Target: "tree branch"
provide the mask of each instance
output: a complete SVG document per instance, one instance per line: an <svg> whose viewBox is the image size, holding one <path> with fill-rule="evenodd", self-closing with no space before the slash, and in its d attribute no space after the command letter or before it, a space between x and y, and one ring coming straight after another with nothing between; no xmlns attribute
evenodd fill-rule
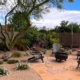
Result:
<svg viewBox="0 0 80 80"><path fill-rule="evenodd" d="M10 11L9 11L5 17L5 32L7 35L10 42L10 37L7 31L6 30L6 29L7 17L12 11L13 13L13 11L17 6L18 5L17 3L15 7L12 7L14 8Z"/></svg>
<svg viewBox="0 0 80 80"><path fill-rule="evenodd" d="M6 38L6 37L3 31L2 25L0 25L1 29L1 33L4 38Z"/></svg>
<svg viewBox="0 0 80 80"><path fill-rule="evenodd" d="M7 0L3 0L5 1L1 0L0 3L0 5L6 5L4 4L8 1Z"/></svg>
<svg viewBox="0 0 80 80"><path fill-rule="evenodd" d="M44 4L50 1L48 0L43 1L42 3L38 4L37 5L32 7L32 8L28 13L28 15L31 14L32 11L36 8L43 5Z"/></svg>
<svg viewBox="0 0 80 80"><path fill-rule="evenodd" d="M26 32L29 27L31 26L30 21L27 17L27 24L25 28L26 29L24 29L13 37L11 41L11 45L12 47L14 42L15 43L17 39L18 37L19 39L19 36Z"/></svg>

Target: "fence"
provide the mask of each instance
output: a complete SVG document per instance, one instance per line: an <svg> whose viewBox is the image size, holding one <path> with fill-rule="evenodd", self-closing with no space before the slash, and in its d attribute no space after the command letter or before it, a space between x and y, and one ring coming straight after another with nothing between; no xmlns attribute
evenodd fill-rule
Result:
<svg viewBox="0 0 80 80"><path fill-rule="evenodd" d="M71 47L71 44L73 44L72 47L80 47L80 33L73 33L73 37L71 33L59 33L59 37L60 41L64 47Z"/></svg>

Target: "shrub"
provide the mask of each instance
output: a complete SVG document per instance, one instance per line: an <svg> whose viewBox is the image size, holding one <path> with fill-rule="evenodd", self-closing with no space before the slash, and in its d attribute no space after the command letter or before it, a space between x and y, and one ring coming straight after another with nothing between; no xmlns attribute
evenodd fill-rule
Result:
<svg viewBox="0 0 80 80"><path fill-rule="evenodd" d="M22 51L26 50L25 44L20 40L18 40L15 45L16 48L17 46L17 49Z"/></svg>
<svg viewBox="0 0 80 80"><path fill-rule="evenodd" d="M29 68L28 64L26 64L18 63L16 69L17 70L24 70Z"/></svg>
<svg viewBox="0 0 80 80"><path fill-rule="evenodd" d="M0 76L8 75L10 72L6 69L1 66L0 67Z"/></svg>
<svg viewBox="0 0 80 80"><path fill-rule="evenodd" d="M12 59L13 60L8 60L8 63L11 64L18 63L20 61L16 60Z"/></svg>
<svg viewBox="0 0 80 80"><path fill-rule="evenodd" d="M29 56L31 54L27 53L24 53L24 56Z"/></svg>
<svg viewBox="0 0 80 80"><path fill-rule="evenodd" d="M72 50L69 50L65 51L66 53L71 54L72 52Z"/></svg>
<svg viewBox="0 0 80 80"><path fill-rule="evenodd" d="M53 42L54 43L56 43L60 44L59 37L58 33L54 32L49 32L48 36L47 34L48 42L48 46L51 47L52 47Z"/></svg>
<svg viewBox="0 0 80 80"><path fill-rule="evenodd" d="M9 53L5 53L2 57L3 61L9 61L7 60L11 57Z"/></svg>
<svg viewBox="0 0 80 80"><path fill-rule="evenodd" d="M0 64L3 64L3 61L0 61Z"/></svg>
<svg viewBox="0 0 80 80"><path fill-rule="evenodd" d="M28 39L22 39L20 40L24 43L25 47L26 45L29 46L31 45L31 41Z"/></svg>
<svg viewBox="0 0 80 80"><path fill-rule="evenodd" d="M22 54L19 52L14 52L12 55L12 57L22 57Z"/></svg>
<svg viewBox="0 0 80 80"><path fill-rule="evenodd" d="M3 51L7 48L6 47L3 43L0 43L0 50Z"/></svg>

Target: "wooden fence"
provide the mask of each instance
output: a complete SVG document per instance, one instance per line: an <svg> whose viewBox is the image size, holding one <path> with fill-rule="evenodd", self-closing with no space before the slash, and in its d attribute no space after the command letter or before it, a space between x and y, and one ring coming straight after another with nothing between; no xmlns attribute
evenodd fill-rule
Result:
<svg viewBox="0 0 80 80"><path fill-rule="evenodd" d="M59 33L59 37L60 41L64 47L71 47L71 44L73 44L72 47L80 47L80 33L73 33L73 35L70 33Z"/></svg>

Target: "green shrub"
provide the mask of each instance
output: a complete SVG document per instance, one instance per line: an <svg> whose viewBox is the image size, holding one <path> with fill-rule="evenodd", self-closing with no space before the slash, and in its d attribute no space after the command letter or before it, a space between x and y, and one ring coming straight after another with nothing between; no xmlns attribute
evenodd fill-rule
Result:
<svg viewBox="0 0 80 80"><path fill-rule="evenodd" d="M20 61L16 60L12 59L13 60L8 60L8 63L11 64L18 63Z"/></svg>
<svg viewBox="0 0 80 80"><path fill-rule="evenodd" d="M47 36L48 40L48 46L51 47L52 47L53 42L54 43L56 43L60 44L59 37L58 33L54 32L49 32Z"/></svg>
<svg viewBox="0 0 80 80"><path fill-rule="evenodd" d="M26 64L18 63L16 69L17 70L24 70L29 68L28 64Z"/></svg>
<svg viewBox="0 0 80 80"><path fill-rule="evenodd" d="M1 66L0 67L0 76L8 75L10 72L6 69Z"/></svg>
<svg viewBox="0 0 80 80"><path fill-rule="evenodd" d="M21 40L25 45L26 47L26 45L29 46L31 45L31 41L28 39L21 39Z"/></svg>
<svg viewBox="0 0 80 80"><path fill-rule="evenodd" d="M0 64L3 64L3 61L0 61Z"/></svg>
<svg viewBox="0 0 80 80"><path fill-rule="evenodd" d="M22 57L22 54L19 52L14 52L12 55L12 57Z"/></svg>
<svg viewBox="0 0 80 80"><path fill-rule="evenodd" d="M73 53L72 52L72 50L66 50L65 52L69 54Z"/></svg>

